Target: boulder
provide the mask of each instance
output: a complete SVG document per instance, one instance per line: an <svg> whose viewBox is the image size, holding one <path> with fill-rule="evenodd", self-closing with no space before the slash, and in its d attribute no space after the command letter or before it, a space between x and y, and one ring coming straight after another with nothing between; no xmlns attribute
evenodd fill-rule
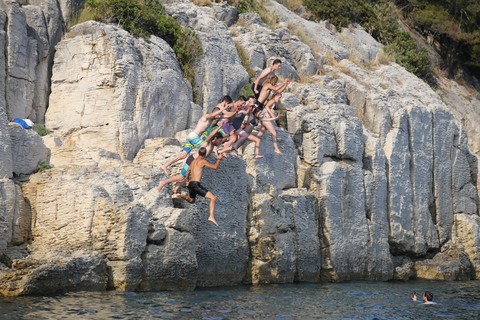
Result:
<svg viewBox="0 0 480 320"><path fill-rule="evenodd" d="M1 284L0 287L0 296L39 295L56 294L68 291L105 291L107 287L107 278L106 265L102 255L98 253L88 250L60 250L56 248L44 247L46 248L19 248L12 247L9 251L4 254L4 258L2 262L6 262L9 269L3 267L0 271Z"/></svg>
<svg viewBox="0 0 480 320"><path fill-rule="evenodd" d="M415 262L416 279L427 280L462 281L471 280L475 274L470 260L468 254L448 242L444 247L442 251L436 254L430 259L424 259Z"/></svg>
<svg viewBox="0 0 480 320"><path fill-rule="evenodd" d="M42 160L46 160L48 164L50 161L50 150L45 145L41 136L35 131L31 129L24 129L20 124L14 123L9 123L10 135L12 143L12 148L13 166L12 170L17 174L30 174L35 172L38 164Z"/></svg>

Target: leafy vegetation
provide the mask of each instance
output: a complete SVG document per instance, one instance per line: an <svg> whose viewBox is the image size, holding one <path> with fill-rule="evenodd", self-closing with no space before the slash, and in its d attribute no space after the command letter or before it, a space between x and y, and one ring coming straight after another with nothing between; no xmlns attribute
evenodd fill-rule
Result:
<svg viewBox="0 0 480 320"><path fill-rule="evenodd" d="M36 172L39 172L47 170L53 168L54 166L53 164L49 164L46 160L40 160L36 168Z"/></svg>
<svg viewBox="0 0 480 320"><path fill-rule="evenodd" d="M440 48L447 68L454 68L458 57L464 61L473 73L480 78L480 3L476 0L335 0L303 0L304 5L314 14L317 19L327 19L338 27L345 27L352 23L359 23L374 37L379 41L387 45L386 51L394 56L399 64L423 79L429 81L432 74L429 57L425 48L421 48L409 32L402 31L398 23L399 19L403 20L407 26L416 30L426 38L435 43L436 47Z"/></svg>
<svg viewBox="0 0 480 320"><path fill-rule="evenodd" d="M163 6L159 0L86 0L86 9L94 20L107 23L117 23L123 26L124 29L134 35L140 36L147 39L152 35L158 36L165 40L174 50L185 77L192 83L192 87L195 88L193 64L196 58L203 53L200 41L194 31L182 28L172 17L165 15ZM197 94L194 89L194 100L197 100Z"/></svg>
<svg viewBox="0 0 480 320"><path fill-rule="evenodd" d="M453 58L458 57L463 60L473 73L480 79L480 2L477 0L403 0L398 2L403 6L403 14L410 24L425 37L431 38L436 44L442 48L448 67L453 67L454 61L447 61Z"/></svg>
<svg viewBox="0 0 480 320"><path fill-rule="evenodd" d="M304 5L319 19L327 19L332 23L338 27L346 27L352 23L359 23L375 38L382 43L386 44L386 52L394 56L397 62L408 70L426 81L430 81L432 73L430 65L430 59L426 49L419 47L414 38L407 32L401 30L397 22L399 17L395 14L397 11L395 6L387 0L377 0L372 2L372 5L363 0L345 0L341 1L327 0L304 0Z"/></svg>
<svg viewBox="0 0 480 320"><path fill-rule="evenodd" d="M36 131L40 136L45 136L49 134L51 132L42 125L38 123L35 123L32 129Z"/></svg>

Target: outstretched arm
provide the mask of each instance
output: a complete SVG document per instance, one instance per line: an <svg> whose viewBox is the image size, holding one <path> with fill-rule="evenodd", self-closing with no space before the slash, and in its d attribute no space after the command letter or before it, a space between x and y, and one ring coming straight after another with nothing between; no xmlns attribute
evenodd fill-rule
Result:
<svg viewBox="0 0 480 320"><path fill-rule="evenodd" d="M293 111L293 109L284 107L284 106L279 104L278 106L278 110L285 110L291 112Z"/></svg>
<svg viewBox="0 0 480 320"><path fill-rule="evenodd" d="M216 170L218 168L220 161L223 157L223 156L221 153L217 158L217 160L215 164L213 164L209 163L206 159L204 159L205 163L204 161L204 166L208 167L208 168Z"/></svg>
<svg viewBox="0 0 480 320"><path fill-rule="evenodd" d="M270 89L279 93L283 92L286 87L290 84L290 80L288 79L286 79L282 84L275 86L271 84L265 84L265 86L269 89Z"/></svg>
<svg viewBox="0 0 480 320"><path fill-rule="evenodd" d="M212 119L213 118L224 111L226 109L226 105L221 106L221 104L218 105L219 109L220 110L217 110L209 114L207 114L204 116L208 119Z"/></svg>
<svg viewBox="0 0 480 320"><path fill-rule="evenodd" d="M260 121L267 121L276 120L283 116L284 115L277 115L277 116L270 118L261 118Z"/></svg>

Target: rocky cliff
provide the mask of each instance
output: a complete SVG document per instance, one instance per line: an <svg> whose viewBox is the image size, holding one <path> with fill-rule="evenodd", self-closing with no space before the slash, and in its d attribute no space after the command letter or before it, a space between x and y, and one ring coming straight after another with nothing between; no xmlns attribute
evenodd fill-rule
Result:
<svg viewBox="0 0 480 320"><path fill-rule="evenodd" d="M0 5L0 51L0 113L0 295L40 294L73 290L139 290L190 289L200 286L317 281L416 279L464 280L480 278L480 222L478 196L478 171L480 98L476 90L442 78L436 91L395 63L382 61L382 47L360 27L338 30L329 24L304 20L273 0L264 5L278 19L273 26L266 25L256 13L240 14L225 3L199 7L188 1L165 2L167 13L199 35L204 53L196 64L196 84L201 99L194 104L191 84L184 79L174 53L165 41L153 35L149 41L134 37L117 26L88 21L63 32L71 13L84 3L80 1L34 0L1 0ZM226 94L236 97L249 78L240 60L235 43L246 50L251 68L259 72L278 57L283 61L279 75L294 79L281 102L294 111L288 113L286 129L277 128L279 146L284 155L274 153L268 133L261 140L262 159L255 159L252 143L222 161L218 171L206 171L203 184L217 196L216 217L220 227L207 222L208 202L201 199L194 205L171 199L171 185L158 192L158 182L166 178L160 166L178 153L188 130ZM44 124L53 134L43 137L6 121L14 117L27 118ZM56 167L34 174L36 163L45 158ZM180 164L171 167L171 174L179 170Z"/></svg>

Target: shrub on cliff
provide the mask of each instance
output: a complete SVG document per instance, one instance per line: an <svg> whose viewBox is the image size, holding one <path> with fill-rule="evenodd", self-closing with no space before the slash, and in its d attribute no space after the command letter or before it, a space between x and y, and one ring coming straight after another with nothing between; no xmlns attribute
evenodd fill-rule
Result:
<svg viewBox="0 0 480 320"><path fill-rule="evenodd" d="M398 21L399 17L395 6L387 0L378 0L370 2L363 0L304 0L304 5L319 19L325 19L332 23L338 27L345 27L354 22L359 23L376 39L387 46L386 51L391 54L396 58L397 63L424 80L430 82L432 73L429 56L426 49L419 47L414 38L407 32L401 30Z"/></svg>
<svg viewBox="0 0 480 320"><path fill-rule="evenodd" d="M152 34L160 37L166 41L174 50L185 77L192 83L192 87L195 88L193 61L203 53L200 41L193 30L184 29L170 16L165 15L163 6L159 0L86 0L86 9L91 12L94 20L106 23L117 23L123 26L124 29L134 35L140 36L148 39ZM194 100L197 99L195 89L194 91Z"/></svg>
<svg viewBox="0 0 480 320"><path fill-rule="evenodd" d="M49 134L51 132L42 125L41 124L35 123L32 129L37 132L40 136L45 136Z"/></svg>
<svg viewBox="0 0 480 320"><path fill-rule="evenodd" d="M53 164L49 164L46 160L40 160L36 168L36 172L39 172L44 171L49 169L54 168L54 166Z"/></svg>

